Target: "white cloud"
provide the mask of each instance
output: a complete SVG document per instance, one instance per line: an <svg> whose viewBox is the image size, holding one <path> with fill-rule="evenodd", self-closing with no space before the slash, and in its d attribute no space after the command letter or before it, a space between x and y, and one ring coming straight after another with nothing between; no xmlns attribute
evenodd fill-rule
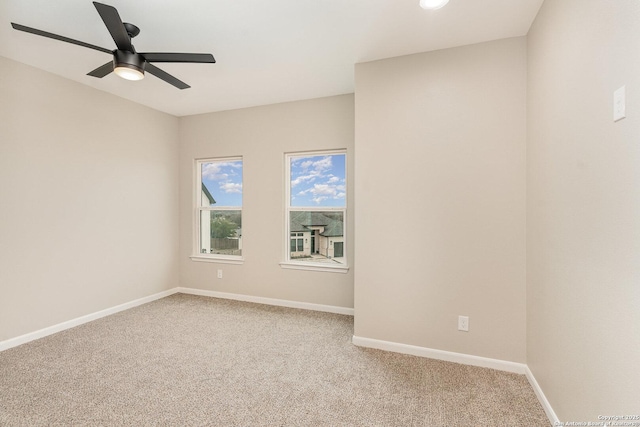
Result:
<svg viewBox="0 0 640 427"><path fill-rule="evenodd" d="M220 189L226 193L238 193L238 194L242 193L242 184L238 183L229 182L225 182L219 184Z"/></svg>
<svg viewBox="0 0 640 427"><path fill-rule="evenodd" d="M318 204L321 202L330 198L333 199L344 199L346 195L343 188L341 191L338 187L344 187L342 186L338 186L327 184L316 184L312 187L297 193L298 196L305 196L309 194L312 196L311 200Z"/></svg>
<svg viewBox="0 0 640 427"><path fill-rule="evenodd" d="M320 204L323 201L329 198L325 196L320 196L312 198L312 202L313 200L316 204Z"/></svg>
<svg viewBox="0 0 640 427"><path fill-rule="evenodd" d="M292 161L292 166L301 168L305 172L311 169L317 172L323 172L332 168L332 160L331 156L325 156L318 160L312 160L321 156L315 156L313 157L298 159Z"/></svg>
<svg viewBox="0 0 640 427"><path fill-rule="evenodd" d="M306 181L311 182L315 181L315 180L317 176L315 175L302 175L304 176L300 176L295 179L291 181L291 186L292 188Z"/></svg>
<svg viewBox="0 0 640 427"><path fill-rule="evenodd" d="M326 176L330 177L329 182L336 182L340 179L330 174L325 176L325 172L332 169L332 159L329 155L319 160L314 161L312 160L305 160L298 164L298 160L292 161L292 169L299 168L304 175L300 175L291 180L291 186L292 188L304 182L312 183L317 179L325 178Z"/></svg>
<svg viewBox="0 0 640 427"><path fill-rule="evenodd" d="M304 197L307 200L316 204L320 204L328 200L344 200L346 191L344 178L334 175L333 155L328 155L324 156L315 156L292 159L291 164L291 176L290 187L292 190L292 194L296 194L300 198ZM294 193L293 189L297 187L297 191Z"/></svg>
<svg viewBox="0 0 640 427"><path fill-rule="evenodd" d="M206 163L202 164L202 178L205 179L215 181L224 181L228 180L230 175L237 175L237 172L233 170L229 170L229 168L234 169L242 169L242 162L238 161L233 162L218 162Z"/></svg>
<svg viewBox="0 0 640 427"><path fill-rule="evenodd" d="M327 195L334 195L336 194L336 190L335 186L333 186L326 184L315 184L313 189L311 189L311 192L315 195L320 195L318 194Z"/></svg>
<svg viewBox="0 0 640 427"><path fill-rule="evenodd" d="M332 159L330 156L326 156L320 160L313 162L313 169L319 173L323 172L332 168Z"/></svg>
<svg viewBox="0 0 640 427"><path fill-rule="evenodd" d="M203 179L214 180L226 180L229 175L223 172L220 163L206 163L202 165L202 175Z"/></svg>

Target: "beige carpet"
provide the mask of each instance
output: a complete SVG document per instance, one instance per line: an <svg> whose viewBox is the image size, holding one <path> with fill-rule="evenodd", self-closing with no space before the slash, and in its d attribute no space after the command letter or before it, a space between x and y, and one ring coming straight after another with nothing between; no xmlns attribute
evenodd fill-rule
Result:
<svg viewBox="0 0 640 427"><path fill-rule="evenodd" d="M0 353L0 426L92 426L96 425L171 426L550 426L544 413L525 377L493 370L356 347L351 344L353 317L177 294Z"/></svg>

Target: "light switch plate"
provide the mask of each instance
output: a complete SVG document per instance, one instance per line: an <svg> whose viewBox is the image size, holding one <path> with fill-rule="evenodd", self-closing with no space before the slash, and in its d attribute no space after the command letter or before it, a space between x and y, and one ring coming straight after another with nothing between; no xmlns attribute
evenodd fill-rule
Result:
<svg viewBox="0 0 640 427"><path fill-rule="evenodd" d="M626 117L626 86L622 86L614 92L614 103L613 120L618 121Z"/></svg>

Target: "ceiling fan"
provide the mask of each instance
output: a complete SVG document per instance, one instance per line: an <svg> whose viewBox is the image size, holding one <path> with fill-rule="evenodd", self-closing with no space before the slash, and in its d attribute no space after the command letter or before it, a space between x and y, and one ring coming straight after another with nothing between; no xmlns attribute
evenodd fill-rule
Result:
<svg viewBox="0 0 640 427"><path fill-rule="evenodd" d="M139 80L143 78L145 71L180 89L186 89L190 86L152 64L157 62L174 63L215 63L214 55L197 53L165 53L155 52L137 53L130 40L138 35L141 29L131 23L123 23L116 9L109 5L93 2L93 3L117 46L116 50L111 50L55 34L11 22L13 29L38 35L97 50L105 53L112 54L113 60L86 74L101 79L113 71L121 77L130 80Z"/></svg>

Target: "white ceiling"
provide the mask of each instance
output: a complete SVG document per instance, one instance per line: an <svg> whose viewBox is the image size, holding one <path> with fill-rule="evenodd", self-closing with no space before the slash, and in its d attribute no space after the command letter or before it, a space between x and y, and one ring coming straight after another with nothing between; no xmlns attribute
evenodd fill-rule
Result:
<svg viewBox="0 0 640 427"><path fill-rule="evenodd" d="M418 0L101 0L117 9L123 21L137 25L142 31L133 41L138 51L213 53L217 64L155 64L164 70L191 85L190 89L180 90L148 74L143 81L129 82L111 74L102 79L86 76L88 72L108 61L111 56L94 50L14 30L9 23L14 22L113 50L115 46L91 0L0 0L0 55L174 115L181 116L354 92L354 63L374 60L522 35L526 34L543 0L451 0L443 9L427 12L419 7Z"/></svg>

